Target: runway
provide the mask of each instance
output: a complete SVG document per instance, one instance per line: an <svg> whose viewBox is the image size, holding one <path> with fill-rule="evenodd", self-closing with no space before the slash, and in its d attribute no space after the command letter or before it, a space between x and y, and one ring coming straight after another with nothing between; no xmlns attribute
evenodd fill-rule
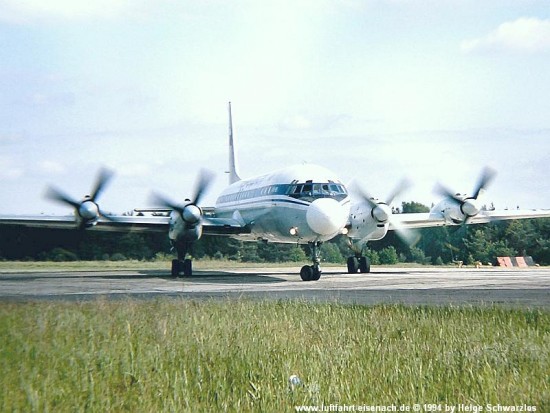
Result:
<svg viewBox="0 0 550 413"><path fill-rule="evenodd" d="M515 307L550 308L550 268L518 269L483 268L374 268L370 274L345 274L345 268L325 268L321 280L314 282L302 282L298 276L299 268L270 269L266 268L233 269L224 271L197 270L191 278L172 278L164 271L153 270L127 271L10 272L5 270L0 273L0 301L56 300L89 300L104 296L109 299L175 297L183 299L298 299L319 302L334 302L372 305L384 303L396 303L412 305L486 305L497 304Z"/></svg>

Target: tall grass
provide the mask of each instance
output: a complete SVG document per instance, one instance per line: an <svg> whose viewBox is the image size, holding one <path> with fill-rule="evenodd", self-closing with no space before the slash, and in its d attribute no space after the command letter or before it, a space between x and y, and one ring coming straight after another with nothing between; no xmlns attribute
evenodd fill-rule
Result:
<svg viewBox="0 0 550 413"><path fill-rule="evenodd" d="M539 411L550 411L550 313L542 310L512 310L495 307L474 308L381 306L369 307L282 301L278 302L223 301L201 302L170 300L145 301L100 301L83 303L0 303L0 411L291 411L296 404L335 404L488 403L537 405ZM299 375L302 384L291 388L288 379L293 374Z"/></svg>

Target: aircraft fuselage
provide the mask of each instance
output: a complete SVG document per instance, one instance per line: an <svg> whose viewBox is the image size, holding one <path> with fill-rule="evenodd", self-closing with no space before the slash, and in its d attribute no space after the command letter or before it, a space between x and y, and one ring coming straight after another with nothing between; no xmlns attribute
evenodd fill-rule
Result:
<svg viewBox="0 0 550 413"><path fill-rule="evenodd" d="M232 184L218 197L215 207L215 217L232 218L250 227L251 233L244 236L240 235L239 239L255 240L259 239L273 242L294 243L323 242L331 239L343 231L348 222L350 207L350 199L346 188L333 172L318 166L306 164L280 170L270 174L239 181Z"/></svg>

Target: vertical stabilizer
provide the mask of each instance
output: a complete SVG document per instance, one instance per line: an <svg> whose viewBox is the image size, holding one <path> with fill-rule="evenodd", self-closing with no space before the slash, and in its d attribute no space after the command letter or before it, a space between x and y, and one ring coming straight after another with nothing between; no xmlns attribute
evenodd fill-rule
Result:
<svg viewBox="0 0 550 413"><path fill-rule="evenodd" d="M230 101L228 106L229 112L229 172L228 170L229 176L229 183L232 184L236 182L241 180L238 172L233 135L232 119L231 108L231 103Z"/></svg>

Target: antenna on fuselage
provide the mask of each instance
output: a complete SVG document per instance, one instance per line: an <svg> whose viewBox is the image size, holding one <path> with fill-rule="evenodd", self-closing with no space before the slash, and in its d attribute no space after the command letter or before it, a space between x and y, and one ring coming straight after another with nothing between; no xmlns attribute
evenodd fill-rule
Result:
<svg viewBox="0 0 550 413"><path fill-rule="evenodd" d="M232 184L236 182L241 180L237 168L237 162L235 153L235 149L233 135L232 117L231 108L231 101L228 105L229 115L229 172L228 170L229 176L229 183Z"/></svg>

